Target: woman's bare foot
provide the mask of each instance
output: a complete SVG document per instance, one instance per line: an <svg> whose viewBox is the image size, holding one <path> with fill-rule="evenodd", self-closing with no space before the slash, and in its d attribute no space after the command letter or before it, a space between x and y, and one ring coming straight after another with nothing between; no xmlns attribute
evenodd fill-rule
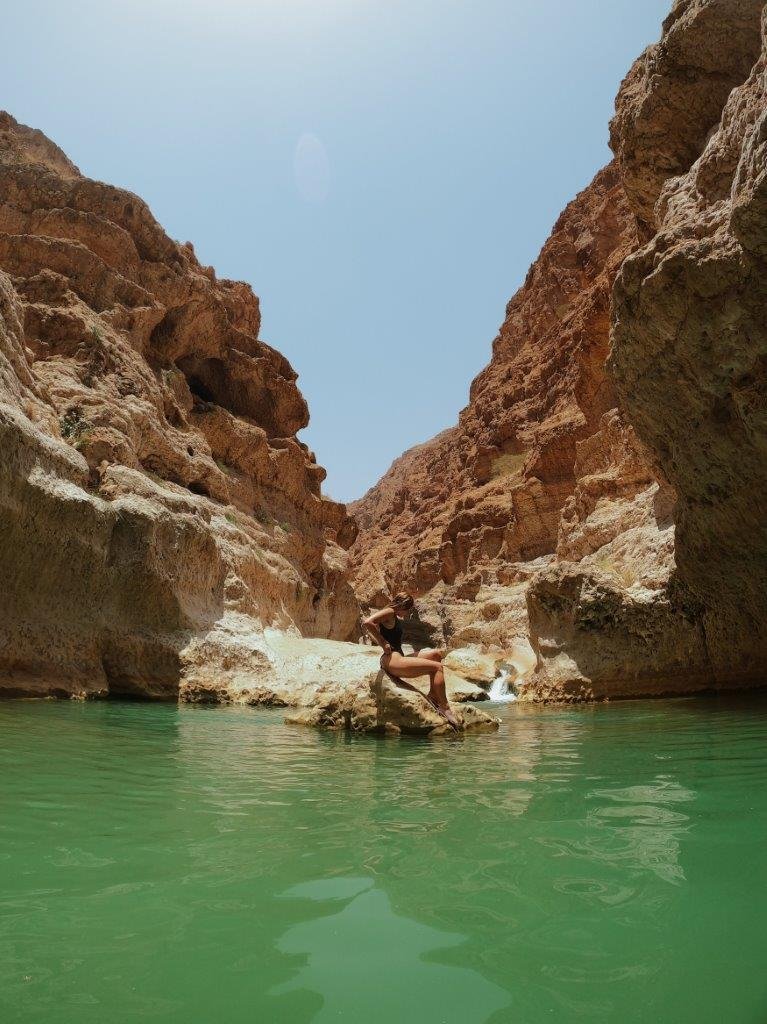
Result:
<svg viewBox="0 0 767 1024"><path fill-rule="evenodd" d="M458 720L448 704L448 708L441 709L441 712L454 730L459 732L460 726Z"/></svg>
<svg viewBox="0 0 767 1024"><path fill-rule="evenodd" d="M448 703L444 708L438 702L436 698L431 692L425 695L427 700L437 713L444 717L454 730L458 731L460 727L458 721Z"/></svg>

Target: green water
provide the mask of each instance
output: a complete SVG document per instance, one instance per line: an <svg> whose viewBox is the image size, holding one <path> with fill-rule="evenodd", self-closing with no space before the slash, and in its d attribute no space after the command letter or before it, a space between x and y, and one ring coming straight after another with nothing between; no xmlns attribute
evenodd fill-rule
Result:
<svg viewBox="0 0 767 1024"><path fill-rule="evenodd" d="M767 907L767 704L752 700L647 702L561 710L505 708L499 734L435 742L326 735L283 725L280 712L120 703L8 703L0 706L0 1020L38 1024L328 1022L451 1024L567 1022L652 1022L656 1024L763 1024L767 1019L767 975L764 956Z"/></svg>

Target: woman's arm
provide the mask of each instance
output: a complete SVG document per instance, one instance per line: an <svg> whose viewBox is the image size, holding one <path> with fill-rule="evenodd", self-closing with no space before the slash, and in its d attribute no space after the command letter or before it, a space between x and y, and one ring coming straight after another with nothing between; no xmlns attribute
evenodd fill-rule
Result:
<svg viewBox="0 0 767 1024"><path fill-rule="evenodd" d="M382 649L386 654L390 654L392 651L390 644L384 639L378 627L378 622L395 614L393 608L388 607L371 615L362 621L363 626L367 632Z"/></svg>

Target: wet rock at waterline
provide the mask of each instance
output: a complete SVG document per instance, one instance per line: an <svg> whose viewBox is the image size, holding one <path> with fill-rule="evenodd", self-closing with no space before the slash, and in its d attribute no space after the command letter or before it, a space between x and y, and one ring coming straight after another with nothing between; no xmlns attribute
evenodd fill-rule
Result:
<svg viewBox="0 0 767 1024"><path fill-rule="evenodd" d="M286 723L311 726L323 729L358 732L433 736L453 734L457 731L420 696L399 688L389 681L380 671L370 684L340 698L326 697L315 706L296 710L286 716ZM498 719L469 704L452 708L461 732L484 732L497 730L500 723Z"/></svg>
<svg viewBox="0 0 767 1024"><path fill-rule="evenodd" d="M307 639L270 630L256 637L237 630L234 622L229 631L207 639L195 652L187 652L189 663L179 699L189 702L284 706L294 708L287 720L293 723L365 732L406 733L424 735L444 730L445 720L431 708L425 697L397 686L380 670L380 651L372 647L319 639ZM493 717L472 706L453 707L462 728L469 731L494 730L499 725ZM487 693L447 671L447 689L451 702L487 700ZM429 686L427 677L410 681L425 694ZM218 678L211 680L210 664L220 665Z"/></svg>

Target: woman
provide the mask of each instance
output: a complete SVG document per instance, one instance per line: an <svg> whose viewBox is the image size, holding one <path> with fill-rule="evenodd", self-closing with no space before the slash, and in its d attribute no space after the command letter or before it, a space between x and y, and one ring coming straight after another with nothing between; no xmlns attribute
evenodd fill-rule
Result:
<svg viewBox="0 0 767 1024"><path fill-rule="evenodd" d="M448 722L455 729L459 728L458 722L450 707L446 694L442 655L439 651L431 651L412 656L405 656L402 649L403 628L401 622L414 606L414 601L411 595L405 592L400 592L394 596L390 605L364 619L363 626L383 651L381 666L385 672L398 681L428 675L430 680L429 695L424 695L429 702ZM416 687L406 684L407 688L421 693Z"/></svg>

